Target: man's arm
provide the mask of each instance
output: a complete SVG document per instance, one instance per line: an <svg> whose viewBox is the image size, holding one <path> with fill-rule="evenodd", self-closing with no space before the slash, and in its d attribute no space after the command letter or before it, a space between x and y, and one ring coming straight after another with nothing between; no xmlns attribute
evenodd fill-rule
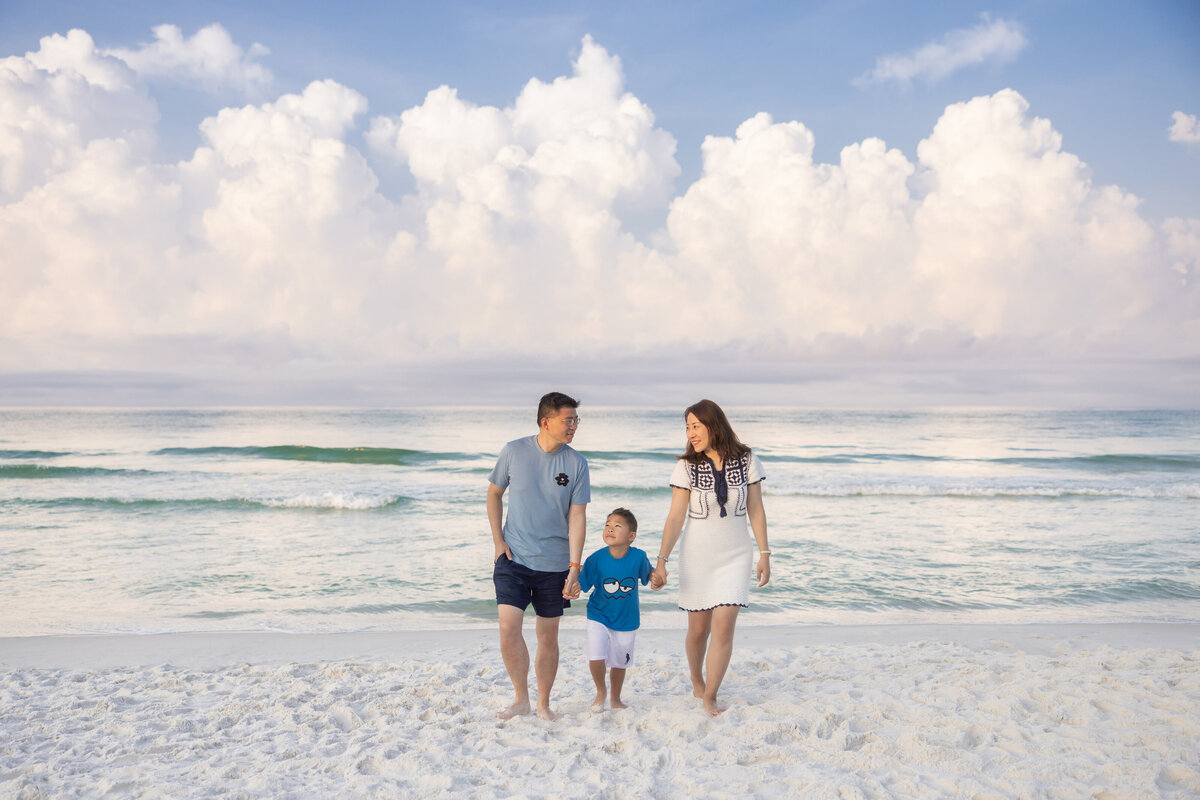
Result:
<svg viewBox="0 0 1200 800"><path fill-rule="evenodd" d="M569 569L563 592L564 597L570 599L578 598L581 591L578 579L586 535L586 504L572 504L569 509L568 518L568 530L570 561L572 565Z"/></svg>
<svg viewBox="0 0 1200 800"><path fill-rule="evenodd" d="M507 556L511 561L512 557L511 551L503 537L503 495L506 490L489 482L487 497L487 513L495 550L493 559L494 563L503 555Z"/></svg>

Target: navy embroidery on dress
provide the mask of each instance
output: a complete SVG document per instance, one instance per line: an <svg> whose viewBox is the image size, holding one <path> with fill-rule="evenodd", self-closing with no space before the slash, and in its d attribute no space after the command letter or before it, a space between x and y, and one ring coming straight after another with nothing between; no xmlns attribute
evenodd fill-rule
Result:
<svg viewBox="0 0 1200 800"><path fill-rule="evenodd" d="M719 503L718 483L719 477L711 460L707 459L699 464L687 462L689 482L692 489L689 504L689 518L706 519L710 513L708 492L712 492ZM721 504L721 516L725 516L730 493L737 497L734 506L734 516L746 516L747 483L749 475L750 454L724 464L724 476L726 502Z"/></svg>
<svg viewBox="0 0 1200 800"><path fill-rule="evenodd" d="M748 476L749 456L742 457L725 465L725 477L729 486L745 485L748 481Z"/></svg>
<svg viewBox="0 0 1200 800"><path fill-rule="evenodd" d="M726 480L725 469L717 469L712 459L706 456L706 463L714 477L714 491L720 510L720 517L727 517L726 505L728 501L729 486Z"/></svg>
<svg viewBox="0 0 1200 800"><path fill-rule="evenodd" d="M699 464L689 463L690 479L692 486L702 491L711 491L715 489L715 478L708 464Z"/></svg>

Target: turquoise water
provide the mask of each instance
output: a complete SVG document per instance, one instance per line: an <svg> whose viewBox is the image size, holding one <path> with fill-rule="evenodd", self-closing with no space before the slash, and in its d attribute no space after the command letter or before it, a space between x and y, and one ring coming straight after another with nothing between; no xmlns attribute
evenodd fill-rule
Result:
<svg viewBox="0 0 1200 800"><path fill-rule="evenodd" d="M489 570L492 550L484 506L487 473L504 441L535 432L531 409L440 408L420 410L282 409L190 410L0 410L0 635L129 631L245 630L338 631L484 626L495 617ZM967 410L866 412L729 408L736 429L763 459L774 574L771 585L755 592L742 624L1200 620L1200 412ZM654 553L671 492L665 483L684 438L678 411L584 407L575 445L591 462L593 485L588 550L596 548L604 513L618 504L633 508L641 523L639 545ZM643 592L644 625L682 626L671 586L661 594Z"/></svg>

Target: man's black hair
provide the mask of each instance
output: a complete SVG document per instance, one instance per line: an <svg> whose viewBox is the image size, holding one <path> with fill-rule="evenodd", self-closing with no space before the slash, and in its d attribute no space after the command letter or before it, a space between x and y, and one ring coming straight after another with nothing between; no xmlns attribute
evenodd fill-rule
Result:
<svg viewBox="0 0 1200 800"><path fill-rule="evenodd" d="M578 408L579 401L567 395L560 392L549 392L540 399L537 412L537 422L540 428L542 420L555 414L560 410L567 407L574 409Z"/></svg>

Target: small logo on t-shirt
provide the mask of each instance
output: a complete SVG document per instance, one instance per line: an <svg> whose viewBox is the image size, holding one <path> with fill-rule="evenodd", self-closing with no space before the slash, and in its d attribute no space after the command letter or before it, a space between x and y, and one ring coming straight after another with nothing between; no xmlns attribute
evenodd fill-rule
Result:
<svg viewBox="0 0 1200 800"><path fill-rule="evenodd" d="M567 486L569 482L569 479L566 473L559 473L555 478L556 483L561 486Z"/></svg>

